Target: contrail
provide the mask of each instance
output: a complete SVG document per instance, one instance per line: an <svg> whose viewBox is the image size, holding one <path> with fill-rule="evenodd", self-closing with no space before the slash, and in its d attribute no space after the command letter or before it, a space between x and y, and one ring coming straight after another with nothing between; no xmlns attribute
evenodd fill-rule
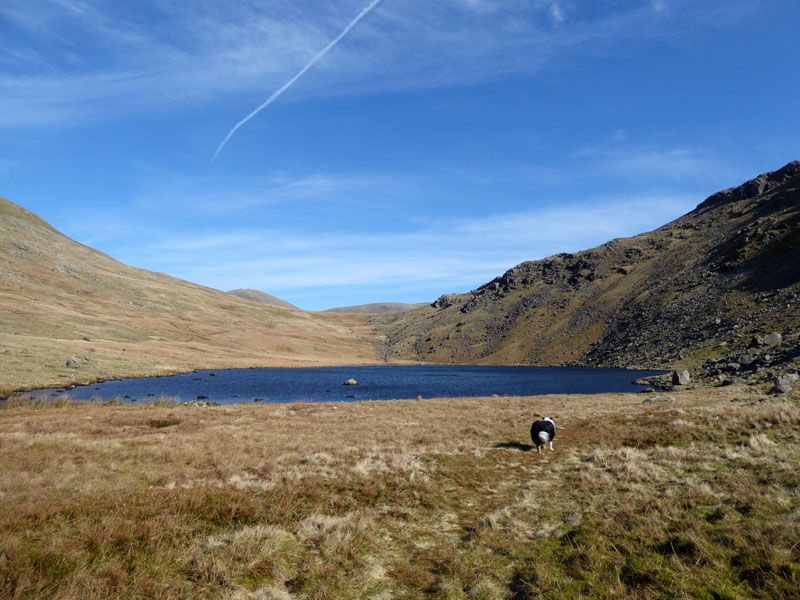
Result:
<svg viewBox="0 0 800 600"><path fill-rule="evenodd" d="M234 134L240 128L260 112L266 108L278 98L302 76L307 71L324 56L346 36L358 23L361 20L371 12L382 0L372 0L347 26L342 32L317 54L292 78L276 91L264 102L233 127L218 147L211 161L214 162L224 147Z"/></svg>

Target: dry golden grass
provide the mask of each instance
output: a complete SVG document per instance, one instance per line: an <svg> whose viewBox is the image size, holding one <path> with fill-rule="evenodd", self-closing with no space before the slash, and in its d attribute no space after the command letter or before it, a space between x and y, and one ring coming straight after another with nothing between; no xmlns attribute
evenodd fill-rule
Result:
<svg viewBox="0 0 800 600"><path fill-rule="evenodd" d="M373 334L363 315L312 313L247 301L232 295L167 276L124 265L101 253L72 241L24 209L0 198L0 395L24 388L61 387L115 377L156 376L203 369L350 364L373 364L380 361L371 342ZM80 368L69 368L65 362L73 355L83 360Z"/></svg>
<svg viewBox="0 0 800 600"><path fill-rule="evenodd" d="M667 597L706 598L792 598L800 587L800 497L800 409L795 402L764 401L743 388L680 392L677 405L643 405L639 395L566 396L378 402L350 404L239 405L230 407L62 405L40 408L19 403L0 412L0 597L7 598L500 598ZM539 454L529 451L529 423L541 413L553 414L559 426L554 452Z"/></svg>

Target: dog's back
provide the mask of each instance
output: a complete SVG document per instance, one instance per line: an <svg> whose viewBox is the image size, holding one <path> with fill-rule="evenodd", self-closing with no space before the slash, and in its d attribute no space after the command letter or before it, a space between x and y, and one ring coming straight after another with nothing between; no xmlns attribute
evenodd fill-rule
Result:
<svg viewBox="0 0 800 600"><path fill-rule="evenodd" d="M555 437L555 426L554 422L551 418L545 417L540 420L534 422L531 427L531 436L532 440L537 447L537 451L541 451L542 446L549 444L552 451L552 442Z"/></svg>

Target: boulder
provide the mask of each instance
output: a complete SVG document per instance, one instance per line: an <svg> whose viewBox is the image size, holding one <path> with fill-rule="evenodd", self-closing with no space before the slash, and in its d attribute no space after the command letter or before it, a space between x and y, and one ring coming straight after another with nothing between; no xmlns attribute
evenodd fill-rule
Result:
<svg viewBox="0 0 800 600"><path fill-rule="evenodd" d="M351 386L359 385L358 384L358 382L354 379L351 378L344 382L344 385Z"/></svg>
<svg viewBox="0 0 800 600"><path fill-rule="evenodd" d="M756 358L753 354L749 353L742 356L738 361L742 364L740 365L748 366L752 365L756 360Z"/></svg>
<svg viewBox="0 0 800 600"><path fill-rule="evenodd" d="M651 396L642 401L643 404L662 403L677 403L678 401L677 399L671 396Z"/></svg>
<svg viewBox="0 0 800 600"><path fill-rule="evenodd" d="M782 341L782 335L777 332L773 332L764 337L764 344L768 346L774 346L780 344Z"/></svg>
<svg viewBox="0 0 800 600"><path fill-rule="evenodd" d="M792 387L786 383L777 383L777 380L772 389L772 393L777 394L787 394L792 391ZM777 378L778 380L781 378Z"/></svg>
<svg viewBox="0 0 800 600"><path fill-rule="evenodd" d="M675 370L672 374L672 385L687 385L691 383L691 378L690 374L688 370Z"/></svg>
<svg viewBox="0 0 800 600"><path fill-rule="evenodd" d="M632 382L635 385L642 385L651 386L654 388L661 390L670 390L672 386L669 373L664 375L659 375L648 377L638 379Z"/></svg>
<svg viewBox="0 0 800 600"><path fill-rule="evenodd" d="M786 374L788 375L779 376L774 379L774 383L773 392L783 394L788 393L792 391L792 384L796 383L800 379L797 374Z"/></svg>
<svg viewBox="0 0 800 600"><path fill-rule="evenodd" d="M83 366L83 362L79 357L75 356L69 356L66 361L66 366L70 368L79 369Z"/></svg>
<svg viewBox="0 0 800 600"><path fill-rule="evenodd" d="M220 406L219 403L200 400L191 400L181 404L181 406L198 407L215 407Z"/></svg>

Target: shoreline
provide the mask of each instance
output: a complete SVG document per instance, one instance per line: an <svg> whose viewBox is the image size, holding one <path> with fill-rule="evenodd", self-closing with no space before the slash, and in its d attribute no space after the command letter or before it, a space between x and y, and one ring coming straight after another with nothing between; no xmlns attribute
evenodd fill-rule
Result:
<svg viewBox="0 0 800 600"><path fill-rule="evenodd" d="M641 382L641 376L662 377L667 371L611 367L592 367L523 365L463 365L399 362L393 363L316 365L308 367L256 367L225 369L196 369L153 376L109 378L67 385L47 386L18 390L0 400L27 398L31 401L48 401L64 396L75 402L122 403L126 405L144 404L163 399L185 403L201 401L216 405L265 404L354 402L469 397L487 397L500 398L562 394L570 397L589 394L626 393L640 394L651 391ZM332 373L313 373L334 368L343 381L354 377L364 385L345 390L331 381ZM156 380L194 374L198 377L161 384ZM416 369L428 367L425 375L417 374ZM453 376L458 377L458 384L451 382L447 378ZM291 372L308 371L296 378ZM281 371L274 378L268 371ZM392 373L395 368L406 370ZM102 384L114 384L101 389ZM493 375L487 371L498 369ZM450 369L456 373L445 374Z"/></svg>
<svg viewBox="0 0 800 600"><path fill-rule="evenodd" d="M166 369L162 372L148 373L140 372L122 376L95 376L66 384L55 381L14 387L0 383L0 397L54 389L72 390L78 387L85 387L113 381L136 380L152 378L163 378L207 371L221 371L272 369L301 369L351 367L433 366L440 367L503 367L541 369L555 368L566 369L612 369L629 371L633 373L648 371L667 374L672 368L637 366L614 367L581 365L541 364L530 365L494 363L486 364L464 363L441 363L413 361L400 359L393 361L369 362L362 363L354 362L340 362L301 364L273 364L261 366L250 366L200 367L181 369Z"/></svg>

